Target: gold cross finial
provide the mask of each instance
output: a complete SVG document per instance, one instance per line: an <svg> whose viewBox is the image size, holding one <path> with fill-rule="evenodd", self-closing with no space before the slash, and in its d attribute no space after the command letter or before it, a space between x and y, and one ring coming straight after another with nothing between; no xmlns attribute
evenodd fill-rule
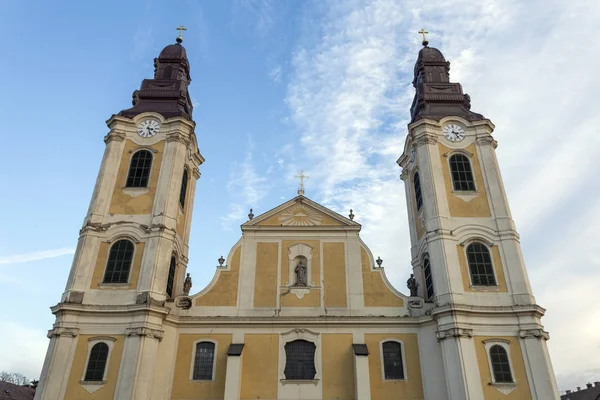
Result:
<svg viewBox="0 0 600 400"><path fill-rule="evenodd" d="M179 31L179 35L176 40L179 44L180 43L183 41L182 33L188 29L183 26L184 25L179 25L181 26L175 29Z"/></svg>
<svg viewBox="0 0 600 400"><path fill-rule="evenodd" d="M298 190L298 194L300 195L304 195L304 181L305 179L309 179L310 177L305 175L303 170L301 170L299 175L296 175L295 178L299 178L300 182Z"/></svg>
<svg viewBox="0 0 600 400"><path fill-rule="evenodd" d="M423 42L422 43L425 47L428 43L427 39L425 35L430 33L423 28L417 33L422 34L423 38Z"/></svg>

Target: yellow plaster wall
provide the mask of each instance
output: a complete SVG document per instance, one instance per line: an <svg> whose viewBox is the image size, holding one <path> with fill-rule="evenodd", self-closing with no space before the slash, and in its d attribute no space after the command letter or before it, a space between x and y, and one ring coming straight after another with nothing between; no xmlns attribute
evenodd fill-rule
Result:
<svg viewBox="0 0 600 400"><path fill-rule="evenodd" d="M324 301L325 307L347 307L345 251L345 244L342 242L335 242L329 243L323 242L323 264L324 286Z"/></svg>
<svg viewBox="0 0 600 400"><path fill-rule="evenodd" d="M194 334L180 334L177 349L177 354L171 394L171 399L184 399L188 400L195 399L201 400L216 399L223 399L225 387L227 356L227 351L232 341L232 334L214 334L210 335ZM190 380L190 368L192 368L192 358L194 355L194 342L204 339L209 339L217 342L216 349L216 362L215 375L211 381L196 381Z"/></svg>
<svg viewBox="0 0 600 400"><path fill-rule="evenodd" d="M504 337L474 336L473 338L476 349L476 353L481 379L481 383L483 390L485 400L523 400L532 399L527 377L521 348L519 338L515 337ZM489 366L488 356L483 342L489 339L502 339L510 342L509 346L510 352L509 356L511 361L514 372L513 378L517 383L516 388L506 396L489 384L492 380L492 373Z"/></svg>
<svg viewBox="0 0 600 400"><path fill-rule="evenodd" d="M369 350L369 374L370 380L371 400L408 399L415 400L424 398L420 364L418 342L416 334L365 334L365 342ZM406 361L405 380L384 380L383 377L380 342L386 339L397 339L403 342L404 356Z"/></svg>
<svg viewBox="0 0 600 400"><path fill-rule="evenodd" d="M127 177L131 158L133 154L129 151L139 146L130 140L126 140L121 161L119 167L118 172L109 210L109 214L151 214L157 186L164 150L164 140L149 147L157 151L152 153L153 157L152 167L148 184L148 191L135 197L125 194L123 190L126 184Z"/></svg>
<svg viewBox="0 0 600 400"><path fill-rule="evenodd" d="M121 360L124 341L124 335L109 335L115 339L112 350L109 354L107 378L104 386L93 393L88 393L80 383L83 377L88 353L89 339L95 337L102 336L106 337L108 335L78 335L75 352L65 395L65 399L73 399L84 400L88 399L99 400L112 400L114 395Z"/></svg>
<svg viewBox="0 0 600 400"><path fill-rule="evenodd" d="M204 294L196 298L195 305L198 306L236 306L237 302L237 296L239 276L240 262L241 246L238 246L231 259L230 268L229 270L220 270L217 272L218 276L217 280L211 288Z"/></svg>
<svg viewBox="0 0 600 400"><path fill-rule="evenodd" d="M363 290L365 307L404 307L404 300L391 291L384 282L381 271L372 271L369 256L365 249L361 247L361 256L363 283Z"/></svg>
<svg viewBox="0 0 600 400"><path fill-rule="evenodd" d="M491 246L491 252L493 267L498 287L497 291L502 292L506 292L508 291L501 259L498 246ZM461 268L461 276L462 278L464 291L468 292L481 291L477 289L473 289L470 285L470 274L468 264L466 258L466 246L457 245L457 250L459 261Z"/></svg>
<svg viewBox="0 0 600 400"><path fill-rule="evenodd" d="M414 217L415 227L417 238L418 241L424 234L425 230L419 217L416 204L416 199L414 185L414 178L415 174L413 172L410 178L410 183L411 187L410 189L411 197L411 201L410 201ZM423 182L420 171L418 171L421 185L421 192L423 192Z"/></svg>
<svg viewBox="0 0 600 400"><path fill-rule="evenodd" d="M267 243L257 242L256 259L255 288L254 293L254 307L276 307L277 289L278 248L279 244L274 242L265 242Z"/></svg>
<svg viewBox="0 0 600 400"><path fill-rule="evenodd" d="M103 280L108 258L109 250L112 244L116 243L116 241L111 243L102 242L99 247L96 263L94 270L90 287L92 289L115 290L110 287L100 287ZM119 289L136 289L138 285L138 281L145 244L144 242L134 244L134 258L131 267L128 286L118 286Z"/></svg>
<svg viewBox="0 0 600 400"><path fill-rule="evenodd" d="M322 218L321 225L326 226L342 226L345 225L340 222L341 221L336 220L329 216L325 214L321 214Z"/></svg>
<svg viewBox="0 0 600 400"><path fill-rule="evenodd" d="M277 398L278 386L278 367L279 335L275 334L244 334L244 340L245 344L242 357L241 386L240 396L241 400L260 399L268 400Z"/></svg>
<svg viewBox="0 0 600 400"><path fill-rule="evenodd" d="M472 154L470 158L472 170L478 195L468 202L461 199L454 195L452 181L450 173L448 153L453 150L441 144L438 144L442 168L450 215L454 217L487 217L491 216L487 196L476 147L473 143L464 150Z"/></svg>
<svg viewBox="0 0 600 400"><path fill-rule="evenodd" d="M323 399L350 400L355 399L354 375L354 364L352 344L353 340L352 334L322 334L322 365Z"/></svg>
<svg viewBox="0 0 600 400"><path fill-rule="evenodd" d="M310 292L306 294L300 299L294 294L288 291L290 289L282 289L280 299L280 307L320 307L321 301L321 289L310 289Z"/></svg>

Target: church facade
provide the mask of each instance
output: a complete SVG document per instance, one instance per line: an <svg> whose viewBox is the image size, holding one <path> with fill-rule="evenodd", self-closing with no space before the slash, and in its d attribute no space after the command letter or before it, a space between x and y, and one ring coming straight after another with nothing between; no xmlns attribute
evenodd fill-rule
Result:
<svg viewBox="0 0 600 400"><path fill-rule="evenodd" d="M494 124L470 110L470 100L458 83L449 82L449 64L441 53L425 42L415 65L415 94L404 152L398 160L405 186L410 226L412 275L408 282L409 294L400 293L387 281L383 267L359 236L361 226L350 216L342 216L305 197L303 193L259 216L251 215L241 227L242 237L220 261L212 282L198 293L191 292L191 277L186 273L192 208L200 165L205 161L198 148L189 93L190 65L180 40L164 48L155 62L154 79L146 79L133 95L133 107L109 118L106 147L90 206L82 227L71 270L61 301L51 309L57 320L48 334L50 342L36 395L39 400L85 399L194 400L223 399L337 399L341 400L420 399L434 400L559 399L546 341L549 337L540 322L545 310L535 303L495 155Z"/></svg>

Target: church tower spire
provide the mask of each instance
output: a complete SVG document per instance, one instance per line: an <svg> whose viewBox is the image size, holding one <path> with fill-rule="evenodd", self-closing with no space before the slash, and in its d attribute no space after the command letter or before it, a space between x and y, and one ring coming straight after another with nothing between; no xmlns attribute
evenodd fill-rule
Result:
<svg viewBox="0 0 600 400"><path fill-rule="evenodd" d="M510 210L495 152L497 143L493 136L494 126L490 120L470 110L470 100L459 83L450 82L450 64L439 50L429 46L425 38L415 64L413 85L416 89L404 152L397 162L403 168L401 176L405 184L410 230L413 273L418 282L418 296L424 298L437 325L436 335L440 343L447 375L457 377L448 381L448 399L478 399L495 397L494 391L511 392L517 385L507 386L490 375L490 351L508 351L523 359L534 399L557 399L557 388L545 341L549 338L540 320L545 311L536 304L528 278L515 225ZM511 398L527 398L524 393Z"/></svg>
<svg viewBox="0 0 600 400"><path fill-rule="evenodd" d="M154 79L144 79L140 89L133 92L132 99L133 107L120 112L119 115L131 118L144 112L150 111L159 113L166 118L181 116L188 120L192 119L193 107L187 86L191 83L190 67L185 48L180 44L183 40L181 34L176 38L176 43L166 46L154 61Z"/></svg>
<svg viewBox="0 0 600 400"><path fill-rule="evenodd" d="M460 117L470 121L483 120L484 116L470 111L470 96L463 93L461 83L452 83L449 78L450 64L439 50L428 46L429 43L424 36L423 47L419 52L414 68L414 74L413 85L416 90L415 96L411 108L411 122L426 118L440 121L444 116L452 115ZM423 35L428 32L421 31Z"/></svg>
<svg viewBox="0 0 600 400"><path fill-rule="evenodd" d="M166 304L182 293L188 258L188 245L196 181L200 176L199 167L204 161L198 148L188 87L191 81L190 68L185 49L178 41L164 48L154 62L154 79L144 79L140 89L133 93L133 107L112 116L107 122L109 131L105 138L106 146L88 212L84 220L66 287L59 304L52 308L57 320L49 334L51 341L36 399L86 398L87 394L102 389L120 399L149 399L152 384L135 371L154 367L158 342L163 338L162 319L167 313ZM65 393L71 360L66 355L71 354L75 341L82 358L92 347L95 340L76 340L79 334L98 335L97 326L103 326L110 338L109 343L123 360L116 376L109 376L110 385L106 384L106 377L98 376L93 384L75 385ZM83 374L71 371L71 376ZM118 321L127 321L126 326Z"/></svg>

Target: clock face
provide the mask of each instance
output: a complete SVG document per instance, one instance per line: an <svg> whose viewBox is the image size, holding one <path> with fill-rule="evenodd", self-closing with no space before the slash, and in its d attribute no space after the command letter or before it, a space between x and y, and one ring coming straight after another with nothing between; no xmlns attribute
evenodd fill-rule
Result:
<svg viewBox="0 0 600 400"><path fill-rule="evenodd" d="M463 128L459 125L455 124L449 124L443 127L443 133L446 138L447 139L452 142L457 142L463 140L465 136L465 132Z"/></svg>
<svg viewBox="0 0 600 400"><path fill-rule="evenodd" d="M138 135L146 138L151 137L157 134L159 130L159 124L158 122L154 120L149 119L144 121L138 126L137 131Z"/></svg>

